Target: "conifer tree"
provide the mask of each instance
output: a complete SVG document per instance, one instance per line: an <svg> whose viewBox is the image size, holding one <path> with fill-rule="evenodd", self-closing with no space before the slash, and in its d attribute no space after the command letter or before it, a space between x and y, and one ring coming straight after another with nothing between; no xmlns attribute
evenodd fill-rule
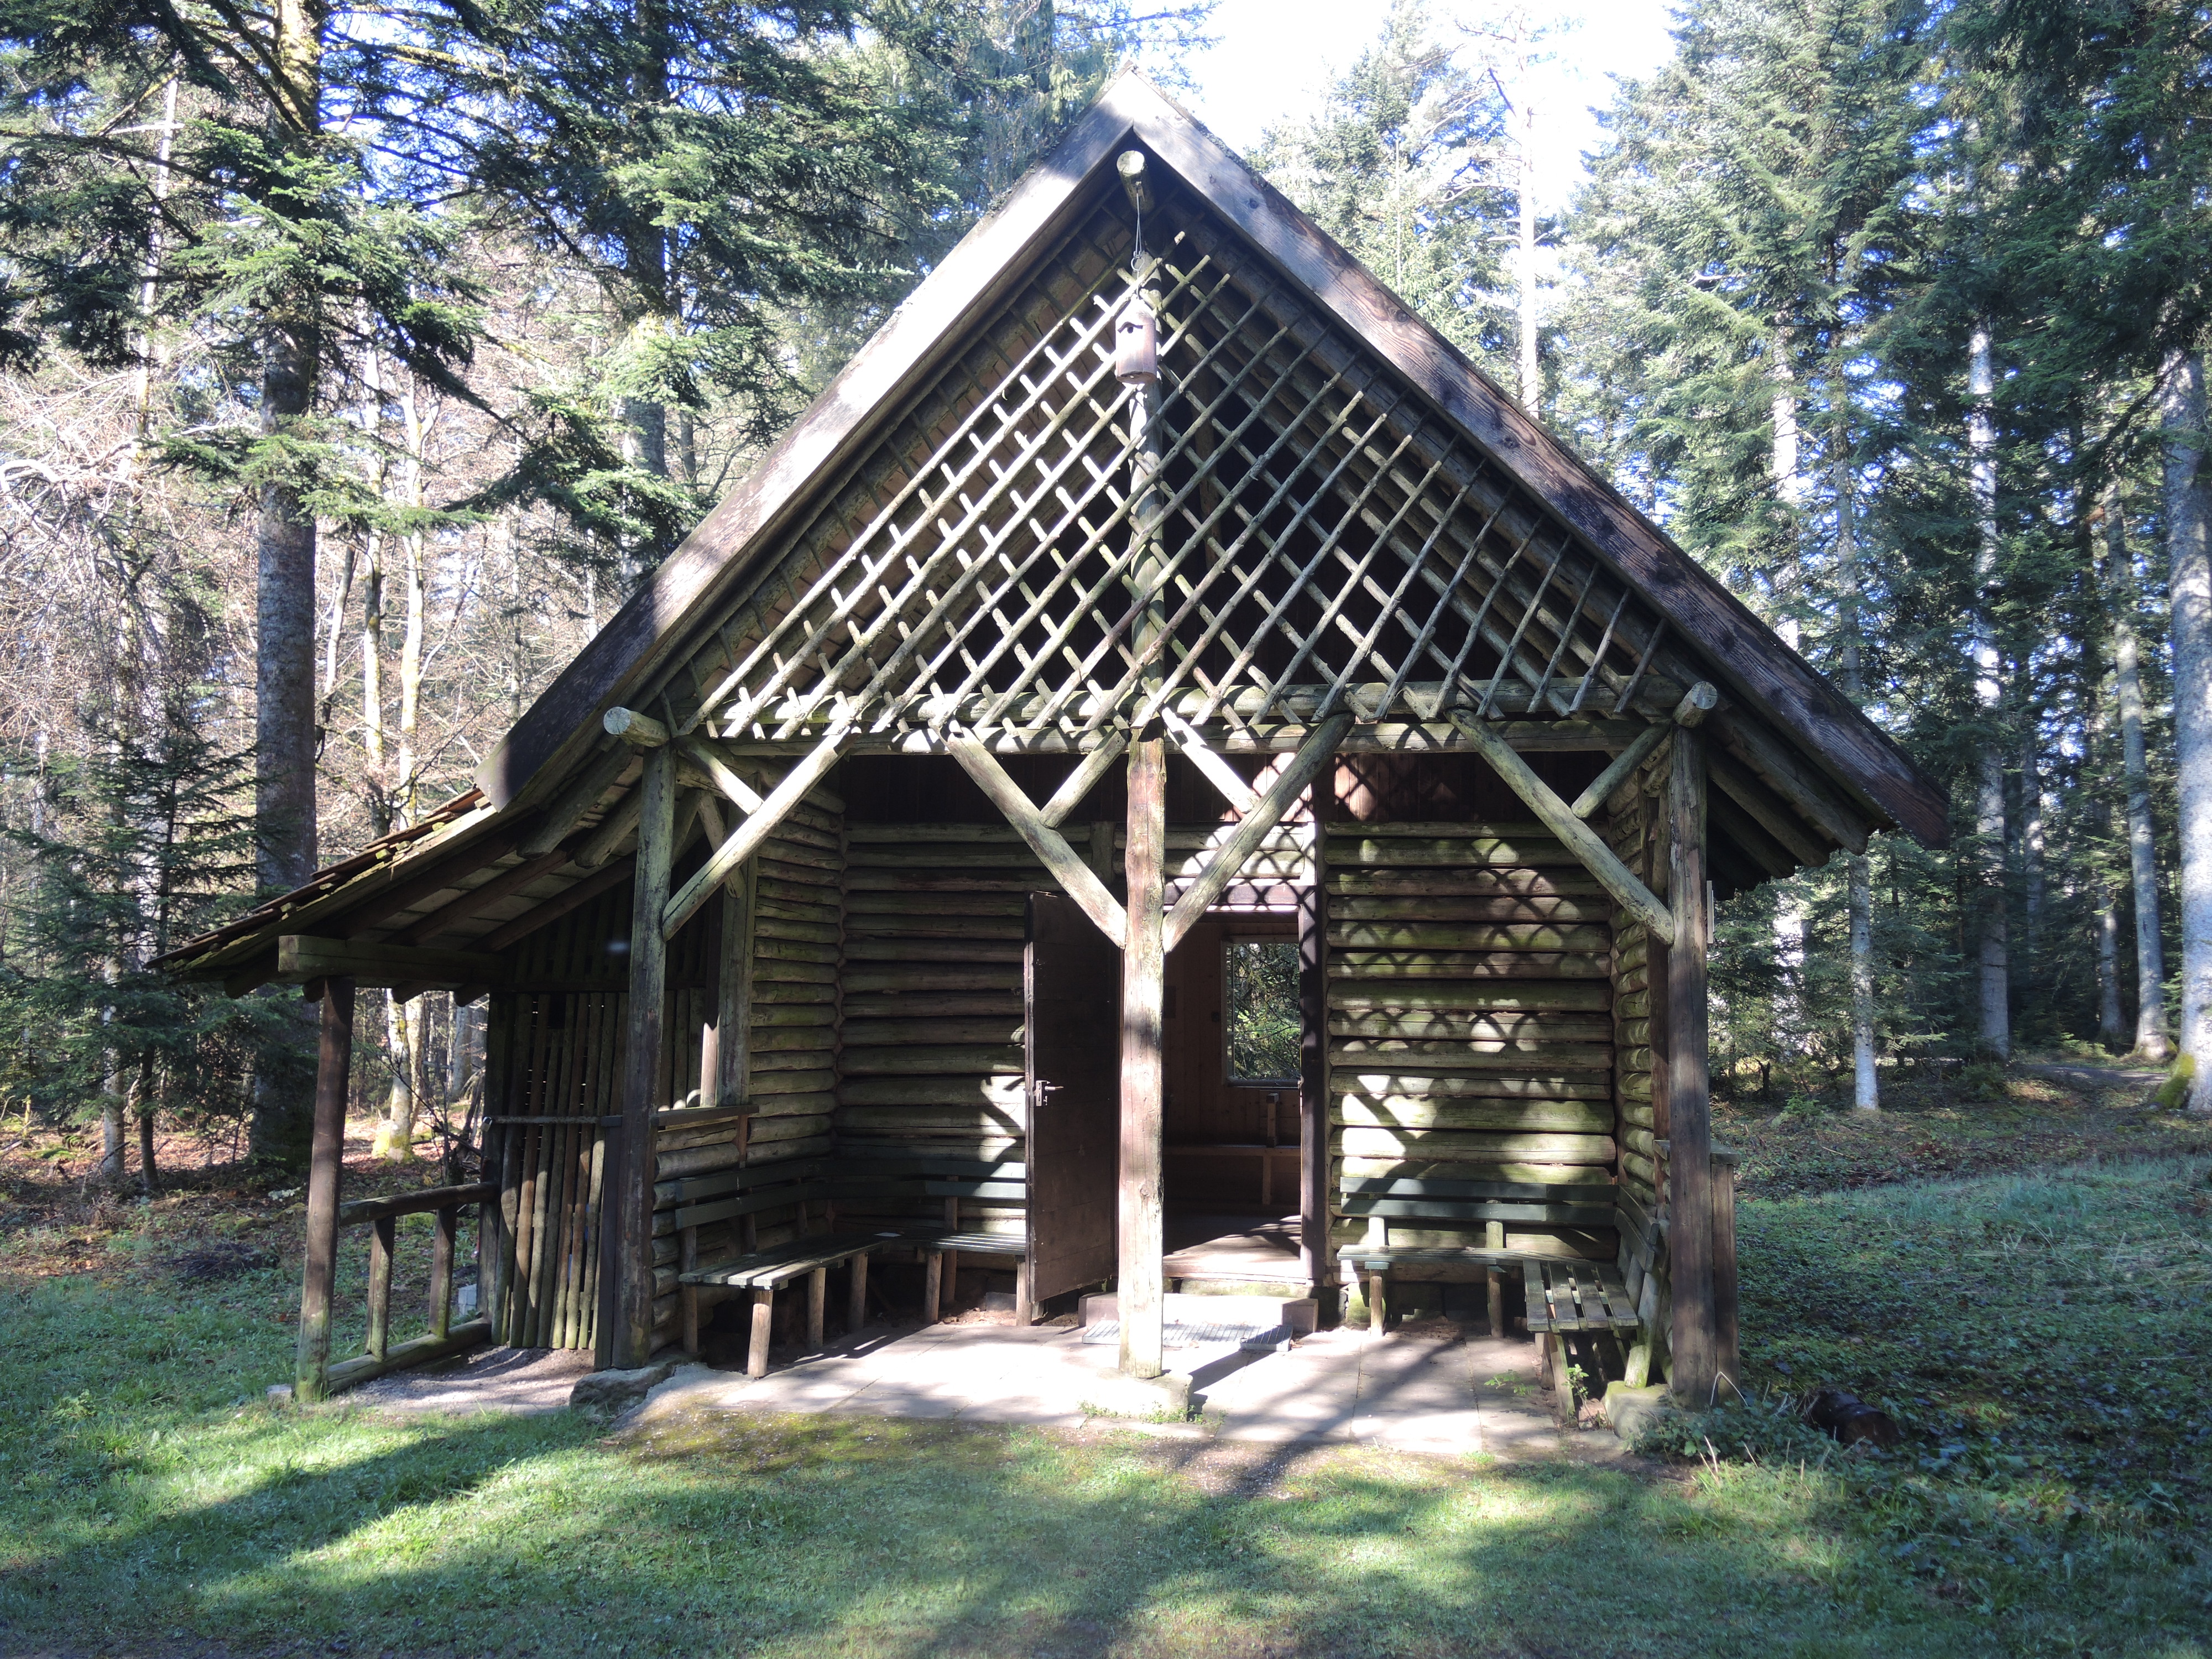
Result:
<svg viewBox="0 0 2212 1659"><path fill-rule="evenodd" d="M1424 0L1394 0L1381 37L1328 93L1319 111L1301 121L1270 129L1253 159L1270 180L1437 330L1503 383L1512 383L1516 335L1504 256L1513 245L1514 197L1493 163L1503 131L1504 109L1494 82L1475 77L1456 59L1453 45L1436 37Z"/></svg>

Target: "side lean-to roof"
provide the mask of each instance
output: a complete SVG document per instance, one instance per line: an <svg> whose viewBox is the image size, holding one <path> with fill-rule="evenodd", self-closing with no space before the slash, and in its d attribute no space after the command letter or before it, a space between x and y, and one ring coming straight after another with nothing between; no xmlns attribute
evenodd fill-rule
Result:
<svg viewBox="0 0 2212 1659"><path fill-rule="evenodd" d="M245 984L273 975L277 933L489 948L532 917L617 878L620 837L602 832L635 766L601 726L612 708L649 709L739 764L804 751L839 731L849 747L925 750L956 728L1009 749L1074 750L1155 712L1188 721L1222 748L1287 749L1320 712L1346 708L1364 728L1355 746L1422 748L1447 705L1502 723L1529 746L1620 746L1698 679L1718 687L1715 830L1744 881L1783 872L1893 825L1931 845L1947 838L1945 798L1881 732L1730 594L1302 214L1141 77L1126 74L877 332L813 406L538 698L433 830L324 873L315 884L174 954L173 965ZM1147 450L1131 396L1108 368L1112 320L1138 280L1158 297L1164 413ZM1114 165L1130 149L1149 156L1145 276L1127 274L1137 228ZM1150 590L1134 581L1132 520L1152 513L1170 556Z"/></svg>

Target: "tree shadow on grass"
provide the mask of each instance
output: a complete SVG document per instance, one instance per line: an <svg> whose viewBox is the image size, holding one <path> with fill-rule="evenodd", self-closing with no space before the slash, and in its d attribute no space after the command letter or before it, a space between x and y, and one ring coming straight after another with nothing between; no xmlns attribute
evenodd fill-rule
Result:
<svg viewBox="0 0 2212 1659"><path fill-rule="evenodd" d="M0 1650L447 1653L950 1656L1338 1656L1976 1652L1987 1647L1988 1623L1823 1555L1821 1500L1812 1489L1727 1505L1622 1469L1431 1458L1346 1446L1264 1447L853 1417L687 1416L611 1436L580 1418L398 1419L337 1409L245 1422L207 1447L208 1466L137 1481L110 1521L23 1541L0 1586Z"/></svg>

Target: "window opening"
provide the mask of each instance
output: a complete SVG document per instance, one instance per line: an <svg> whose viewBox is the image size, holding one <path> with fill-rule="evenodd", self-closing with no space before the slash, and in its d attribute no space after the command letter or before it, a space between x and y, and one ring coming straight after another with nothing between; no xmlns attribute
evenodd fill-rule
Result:
<svg viewBox="0 0 2212 1659"><path fill-rule="evenodd" d="M1298 994L1298 948L1296 941L1277 939L1224 941L1226 1080L1234 1085L1295 1085L1299 1078L1302 1030Z"/></svg>

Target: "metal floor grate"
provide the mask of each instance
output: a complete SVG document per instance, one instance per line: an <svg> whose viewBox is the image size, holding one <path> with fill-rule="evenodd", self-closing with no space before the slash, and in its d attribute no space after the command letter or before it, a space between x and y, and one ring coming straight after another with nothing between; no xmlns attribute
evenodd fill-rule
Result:
<svg viewBox="0 0 2212 1659"><path fill-rule="evenodd" d="M1292 1333L1286 1324L1265 1325L1250 1321L1169 1322L1164 1327L1163 1346L1167 1349L1231 1346L1248 1350L1271 1350L1290 1341ZM1107 1320L1085 1327L1082 1340L1085 1344L1119 1343L1119 1321Z"/></svg>

